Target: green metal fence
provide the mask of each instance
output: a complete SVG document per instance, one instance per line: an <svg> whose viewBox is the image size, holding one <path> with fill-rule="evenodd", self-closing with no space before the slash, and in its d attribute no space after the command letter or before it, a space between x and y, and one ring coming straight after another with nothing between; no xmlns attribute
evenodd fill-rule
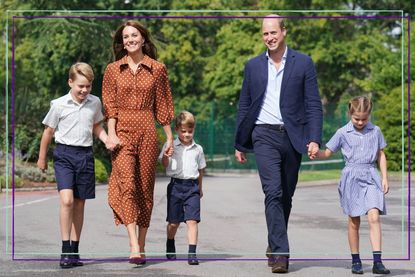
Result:
<svg viewBox="0 0 415 277"><path fill-rule="evenodd" d="M199 144L203 146L207 163L207 168L209 172L221 171L249 170L256 171L256 164L254 155L248 153L248 162L243 165L239 164L235 159L234 154L234 138L237 109L236 105L213 101L205 105L208 107L204 113L195 114L197 121L195 136L195 141ZM347 114L346 107L339 107L336 112L329 116L324 116L323 130L323 146L331 137L337 129L347 123L348 119ZM310 161L307 156L303 156L301 170L313 170L336 169L342 168L344 164L340 153L335 153L330 160ZM325 112L332 107L324 107Z"/></svg>

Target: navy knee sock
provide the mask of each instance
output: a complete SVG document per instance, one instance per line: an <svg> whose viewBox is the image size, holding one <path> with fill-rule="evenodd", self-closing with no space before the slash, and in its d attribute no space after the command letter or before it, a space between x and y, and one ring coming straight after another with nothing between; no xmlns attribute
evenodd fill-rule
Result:
<svg viewBox="0 0 415 277"><path fill-rule="evenodd" d="M360 254L358 253L353 254L353 253L351 254L352 258L352 263L361 263Z"/></svg>
<svg viewBox="0 0 415 277"><path fill-rule="evenodd" d="M379 251L374 251L372 252L373 254L373 261L374 263L379 262L381 262L381 253L383 252Z"/></svg>
<svg viewBox="0 0 415 277"><path fill-rule="evenodd" d="M196 253L196 246L198 245L195 245L189 244L189 251L187 252L192 253Z"/></svg>
<svg viewBox="0 0 415 277"><path fill-rule="evenodd" d="M167 239L166 246L167 252L170 253L174 253L175 251L175 240L174 238L172 239Z"/></svg>
<svg viewBox="0 0 415 277"><path fill-rule="evenodd" d="M71 252L74 253L78 253L79 251L79 241L71 241Z"/></svg>
<svg viewBox="0 0 415 277"><path fill-rule="evenodd" d="M62 253L71 253L71 248L70 241L68 240L64 241L62 241Z"/></svg>

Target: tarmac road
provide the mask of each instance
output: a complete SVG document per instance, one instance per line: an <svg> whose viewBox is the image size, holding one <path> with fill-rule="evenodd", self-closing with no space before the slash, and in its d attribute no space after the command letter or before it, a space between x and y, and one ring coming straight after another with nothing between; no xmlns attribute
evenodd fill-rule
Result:
<svg viewBox="0 0 415 277"><path fill-rule="evenodd" d="M97 186L96 199L87 201L85 215L85 221L80 246L81 256L85 261L85 266L71 269L61 269L58 264L60 245L58 222L59 197L56 190L27 191L15 191L14 218L12 216L12 194L0 193L0 241L1 245L0 266L0 276L268 276L272 276L271 270L266 265L265 251L267 243L263 200L263 196L258 177L254 175L205 177L204 182L204 196L202 200L202 220L199 226L199 242L197 250L201 263L197 266L189 266L185 260L166 261L164 255L165 245L166 189L168 178L158 177L156 183L154 208L152 220L147 239L146 249L149 260L145 266L139 267L128 264L127 259L129 252L127 233L124 226L114 226L112 213L107 203L107 185ZM347 239L347 220L340 208L335 181L327 182L299 183L294 198L289 228L291 255L289 276L351 276L350 267L350 258ZM415 276L415 260L408 261L410 249L414 257L415 240L413 234L415 224L412 216L411 225L412 235L408 246L408 234L407 181L393 180L391 184L391 190L387 197L387 215L381 218L383 235L383 256L385 265L392 270L391 276ZM367 221L362 217L361 233L361 257L367 259L363 261L365 274L371 275L371 250L369 241ZM180 258L185 258L187 249L186 226L182 225L176 238L176 246Z"/></svg>

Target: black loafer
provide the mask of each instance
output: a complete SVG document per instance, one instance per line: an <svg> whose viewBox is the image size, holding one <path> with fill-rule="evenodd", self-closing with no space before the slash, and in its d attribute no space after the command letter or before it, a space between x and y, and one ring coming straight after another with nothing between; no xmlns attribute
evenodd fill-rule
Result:
<svg viewBox="0 0 415 277"><path fill-rule="evenodd" d="M354 262L356 263L352 263L352 265L351 270L352 274L363 274L362 263L360 262Z"/></svg>
<svg viewBox="0 0 415 277"><path fill-rule="evenodd" d="M382 262L374 262L372 270L372 273L377 274L390 274L390 270L386 269Z"/></svg>
<svg viewBox="0 0 415 277"><path fill-rule="evenodd" d="M177 256L176 258L176 254L166 254L166 258L169 260L176 260Z"/></svg>
<svg viewBox="0 0 415 277"><path fill-rule="evenodd" d="M61 257L60 262L59 264L61 268L71 268L73 267L70 256L69 254L62 254Z"/></svg>
<svg viewBox="0 0 415 277"><path fill-rule="evenodd" d="M192 254L194 253L188 255L188 264L191 265L199 265L199 262L197 258L196 254Z"/></svg>

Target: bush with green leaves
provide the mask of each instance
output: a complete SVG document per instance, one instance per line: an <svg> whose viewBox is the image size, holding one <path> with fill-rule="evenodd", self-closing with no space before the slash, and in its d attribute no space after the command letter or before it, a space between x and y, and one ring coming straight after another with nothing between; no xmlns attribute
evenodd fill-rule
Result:
<svg viewBox="0 0 415 277"><path fill-rule="evenodd" d="M96 182L101 183L106 183L108 180L108 173L106 168L104 164L101 160L97 159L95 159L95 172Z"/></svg>

